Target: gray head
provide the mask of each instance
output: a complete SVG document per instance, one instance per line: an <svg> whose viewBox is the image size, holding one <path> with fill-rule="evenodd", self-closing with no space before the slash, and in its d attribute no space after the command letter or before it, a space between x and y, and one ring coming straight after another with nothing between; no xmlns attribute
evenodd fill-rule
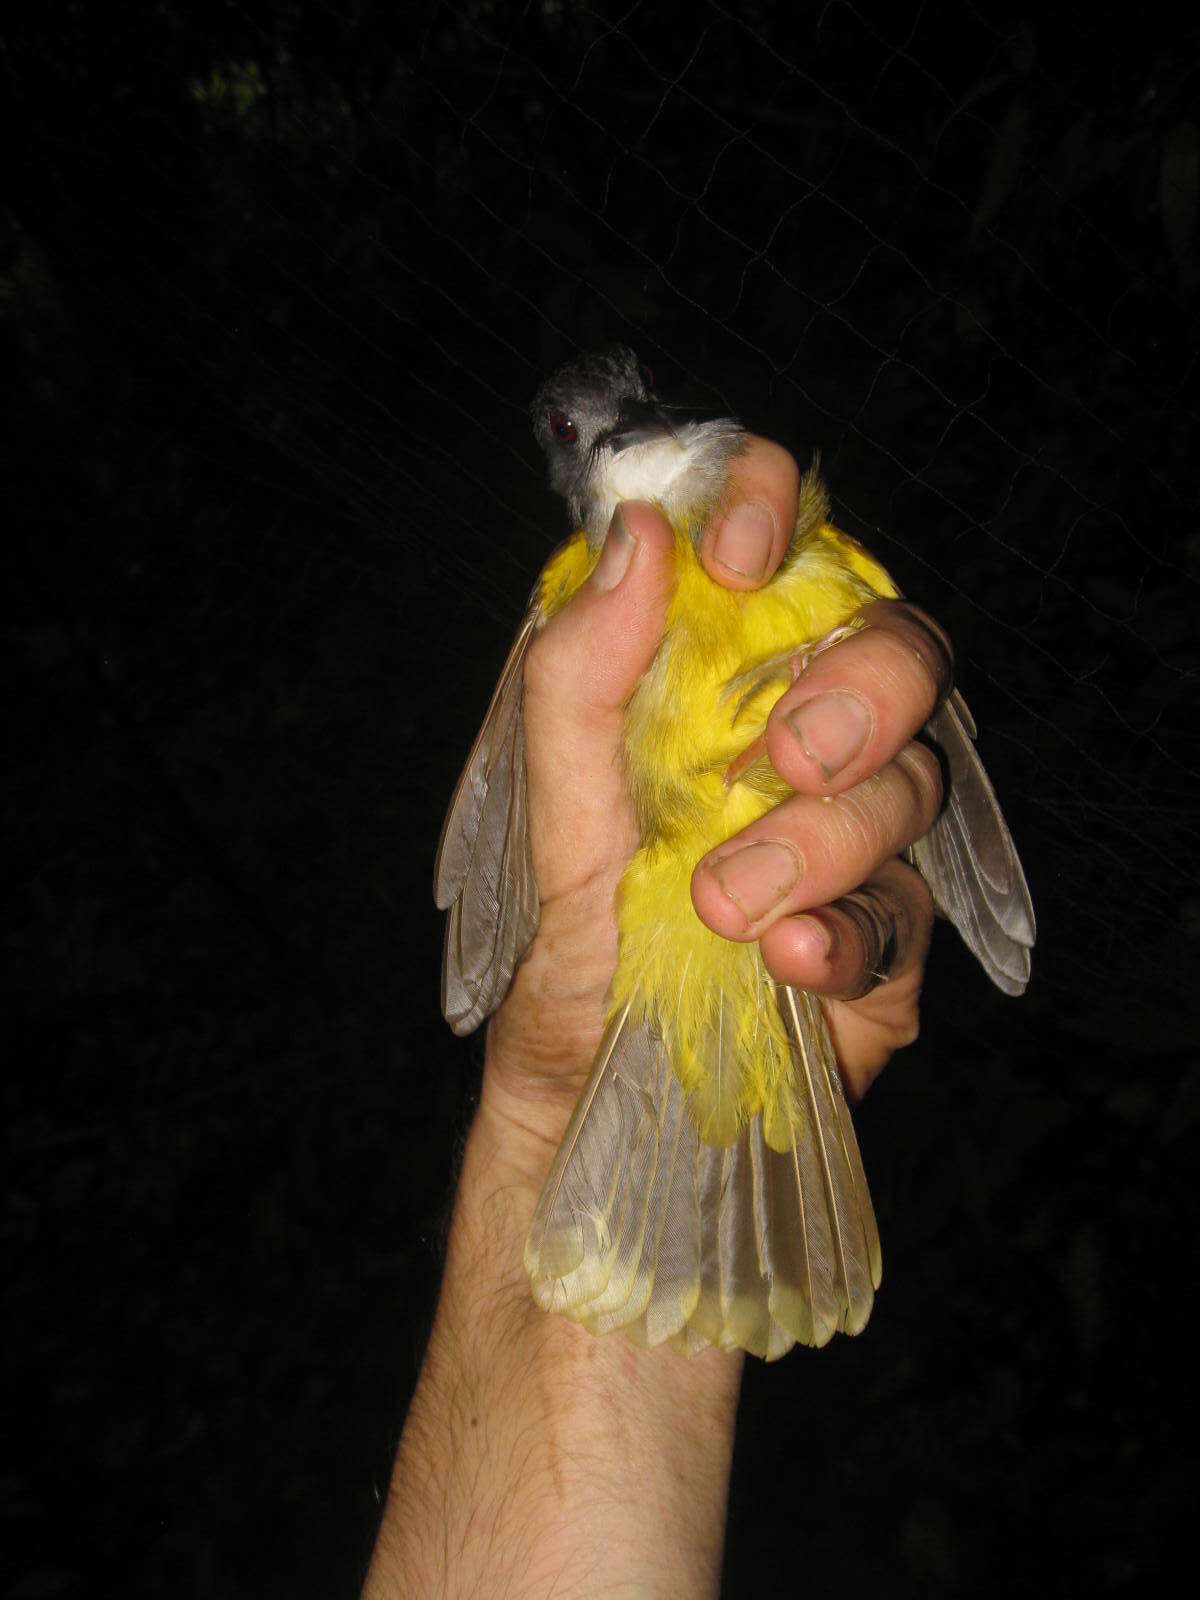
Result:
<svg viewBox="0 0 1200 1600"><path fill-rule="evenodd" d="M654 396L649 372L629 348L617 345L563 367L543 383L531 406L534 433L548 461L551 487L566 500L575 526L582 526L593 549L602 542L614 509L619 500L638 498L657 502L671 521L694 533L725 487L730 465L746 439L740 425L729 419L699 423L684 421L673 424Z"/></svg>
<svg viewBox="0 0 1200 1600"><path fill-rule="evenodd" d="M580 518L588 495L588 486L601 451L621 427L622 409L652 407L648 370L640 366L634 351L618 344L559 368L538 390L531 407L534 434L547 458L551 487L569 503L573 517Z"/></svg>

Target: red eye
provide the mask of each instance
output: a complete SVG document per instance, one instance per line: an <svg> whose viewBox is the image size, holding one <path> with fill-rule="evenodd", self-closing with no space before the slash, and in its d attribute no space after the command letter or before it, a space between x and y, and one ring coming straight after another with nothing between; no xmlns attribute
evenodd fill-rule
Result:
<svg viewBox="0 0 1200 1600"><path fill-rule="evenodd" d="M553 436L558 442L565 444L572 443L576 437L576 427L569 417L562 413L553 413L550 418L550 429Z"/></svg>
<svg viewBox="0 0 1200 1600"><path fill-rule="evenodd" d="M654 377L652 369L644 362L639 365L639 375L647 391L653 392L654 388Z"/></svg>

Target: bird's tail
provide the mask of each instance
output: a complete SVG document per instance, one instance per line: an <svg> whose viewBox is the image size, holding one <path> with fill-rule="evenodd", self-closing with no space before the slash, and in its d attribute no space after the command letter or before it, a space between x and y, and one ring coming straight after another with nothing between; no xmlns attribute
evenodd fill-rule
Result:
<svg viewBox="0 0 1200 1600"><path fill-rule="evenodd" d="M689 1355L711 1344L775 1359L796 1344L823 1345L839 1330L857 1334L866 1323L881 1276L879 1239L862 1164L820 1003L809 994L780 986L774 992L791 1049L788 1086L766 1115L759 1109L726 1146L702 1140L663 1039L651 1020L635 1020L628 1004L613 1016L540 1198L524 1249L535 1298L542 1308L568 1314L597 1334L622 1327L639 1345L669 1344Z"/></svg>

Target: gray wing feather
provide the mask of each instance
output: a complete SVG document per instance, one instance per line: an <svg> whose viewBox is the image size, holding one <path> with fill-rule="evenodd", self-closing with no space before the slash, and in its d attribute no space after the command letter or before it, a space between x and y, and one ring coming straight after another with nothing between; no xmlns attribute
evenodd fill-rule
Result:
<svg viewBox="0 0 1200 1600"><path fill-rule="evenodd" d="M523 721L523 670L525 656L540 615L536 606L529 607L455 791L444 823L435 868L435 899L440 908L448 910L443 963L442 1007L456 1034L470 1033L500 1004L537 929L540 910L529 837Z"/></svg>
<svg viewBox="0 0 1200 1600"><path fill-rule="evenodd" d="M1031 971L1030 952L1037 932L1029 891L1014 843L974 744L975 724L965 703L956 690L931 718L926 730L945 756L949 780L947 801L932 829L911 847L910 857L930 888L937 909L952 921L993 982L1008 995L1023 993Z"/></svg>

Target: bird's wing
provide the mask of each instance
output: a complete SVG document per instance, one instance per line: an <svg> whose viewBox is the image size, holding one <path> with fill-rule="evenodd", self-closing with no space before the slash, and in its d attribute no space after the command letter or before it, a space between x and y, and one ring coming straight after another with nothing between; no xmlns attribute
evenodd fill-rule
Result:
<svg viewBox="0 0 1200 1600"><path fill-rule="evenodd" d="M533 871L528 819L523 714L524 659L541 614L536 600L527 611L450 804L443 828L435 866L435 898L438 906L447 911L442 984L442 1010L456 1034L470 1033L501 1003L539 924L539 898Z"/></svg>
<svg viewBox="0 0 1200 1600"><path fill-rule="evenodd" d="M525 1263L538 1305L571 1316L596 1334L622 1328L635 1342L651 1348L665 1342L688 1355L713 1344L774 1359L798 1343L824 1345L839 1329L856 1333L865 1325L881 1275L878 1234L857 1146L820 1003L807 994L782 988L775 991L793 1053L786 1109L755 1113L733 1142L723 1147L701 1141L661 1034L649 1022L632 1022L628 1005L612 1018L541 1195L525 1246Z"/></svg>
<svg viewBox="0 0 1200 1600"><path fill-rule="evenodd" d="M1031 971L1030 952L1037 934L1034 913L1024 874L1010 833L982 763L974 747L975 724L961 695L956 690L931 718L925 729L944 755L949 778L946 804L931 830L911 847L910 856L931 890L936 908L952 921L993 982L1006 993L1016 996L1025 990Z"/></svg>

